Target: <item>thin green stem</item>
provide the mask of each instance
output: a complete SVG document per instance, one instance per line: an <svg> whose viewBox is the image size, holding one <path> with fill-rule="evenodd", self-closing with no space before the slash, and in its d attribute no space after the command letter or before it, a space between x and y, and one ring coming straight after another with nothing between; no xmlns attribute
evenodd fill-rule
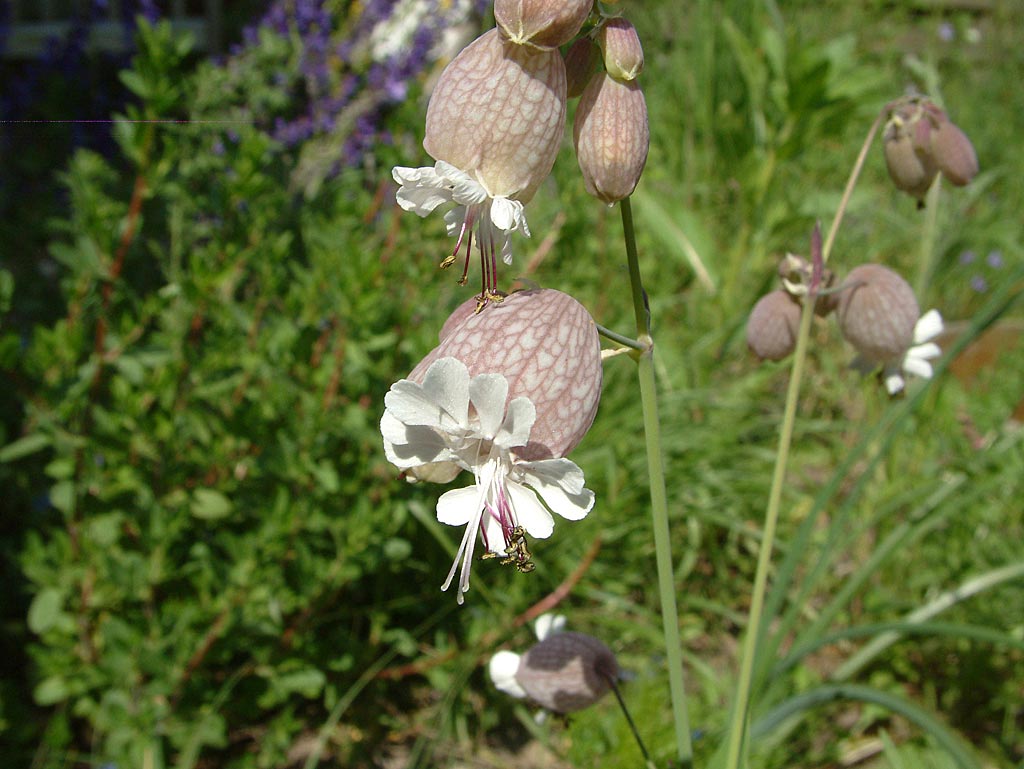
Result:
<svg viewBox="0 0 1024 769"><path fill-rule="evenodd" d="M619 334L599 324L595 324L598 332L602 336L623 346L639 352L645 352L648 346L640 342L635 339Z"/></svg>
<svg viewBox="0 0 1024 769"><path fill-rule="evenodd" d="M823 262L827 263L830 256L832 247L836 236L857 181L865 163L868 151L881 124L889 112L886 106L878 115L872 124L860 150L848 180L842 197L826 237L822 252Z"/></svg>
<svg viewBox="0 0 1024 769"><path fill-rule="evenodd" d="M744 641L737 690L730 727L726 768L738 769L746 731L752 676L765 600L767 581L789 455L813 312L813 297L804 303L791 376L788 387L783 419L755 575L752 599Z"/></svg>
<svg viewBox="0 0 1024 769"><path fill-rule="evenodd" d="M922 224L921 253L917 274L914 287L914 292L919 302L923 301L924 294L930 282L935 268L936 256L936 246L938 231L938 210L940 205L942 178L939 174L930 188L926 198L924 220Z"/></svg>
<svg viewBox="0 0 1024 769"><path fill-rule="evenodd" d="M653 361L654 347L650 334L649 313L641 280L630 201L628 197L620 203L632 296L639 340L647 346L638 358L638 376L645 434L659 592L662 615L678 761L683 768L692 766L692 747L686 703L682 657L673 571L665 478L657 402L657 393Z"/></svg>

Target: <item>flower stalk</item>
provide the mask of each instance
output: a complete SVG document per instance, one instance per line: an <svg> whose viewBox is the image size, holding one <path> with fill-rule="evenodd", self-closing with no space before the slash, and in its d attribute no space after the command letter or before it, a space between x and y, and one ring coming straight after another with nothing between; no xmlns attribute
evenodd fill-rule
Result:
<svg viewBox="0 0 1024 769"><path fill-rule="evenodd" d="M653 361L654 346L650 331L650 315L641 279L630 200L627 196L620 204L630 283L637 328L637 339L646 347L637 357L638 373L648 467L659 593L662 611L663 627L678 761L681 767L692 767L692 749L686 699L672 560L665 477L657 402L657 393Z"/></svg>

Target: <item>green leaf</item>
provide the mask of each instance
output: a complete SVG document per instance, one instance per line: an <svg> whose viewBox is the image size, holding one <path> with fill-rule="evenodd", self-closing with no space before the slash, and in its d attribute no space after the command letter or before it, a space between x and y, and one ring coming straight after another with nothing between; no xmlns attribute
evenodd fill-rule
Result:
<svg viewBox="0 0 1024 769"><path fill-rule="evenodd" d="M37 452L51 445L51 441L50 436L40 433L34 433L18 439L0 449L0 462L4 463L13 461Z"/></svg>
<svg viewBox="0 0 1024 769"><path fill-rule="evenodd" d="M44 706L54 705L66 699L68 695L68 690L65 680L59 676L51 676L38 684L33 692L33 696L37 704Z"/></svg>
<svg viewBox="0 0 1024 769"><path fill-rule="evenodd" d="M233 506L229 498L217 490L206 488L199 488L194 491L191 506L192 515L203 520L215 520L224 518L232 512Z"/></svg>
<svg viewBox="0 0 1024 769"><path fill-rule="evenodd" d="M55 588L45 588L35 596L29 608L27 620L29 629L34 633L41 634L45 632L55 625L61 616L63 607L63 597L60 591Z"/></svg>
<svg viewBox="0 0 1024 769"><path fill-rule="evenodd" d="M49 494L50 502L54 507L66 515L70 515L74 508L75 494L74 485L71 480L61 480L52 486Z"/></svg>

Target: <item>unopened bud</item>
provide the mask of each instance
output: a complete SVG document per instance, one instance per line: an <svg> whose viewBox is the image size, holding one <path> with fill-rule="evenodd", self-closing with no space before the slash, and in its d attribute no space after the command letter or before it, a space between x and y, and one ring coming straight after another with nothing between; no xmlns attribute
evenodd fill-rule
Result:
<svg viewBox="0 0 1024 769"><path fill-rule="evenodd" d="M635 80L622 81L603 73L597 73L592 78L581 96L574 121L574 141L578 160L587 192L610 205L629 196L636 187L645 166L649 145L649 130L646 103L641 89Z"/></svg>
<svg viewBox="0 0 1024 769"><path fill-rule="evenodd" d="M914 126L908 125L895 117L886 128L883 141L884 156L890 177L898 189L909 194L920 201L924 198L935 179L938 169L932 161L930 153L923 151L913 138Z"/></svg>
<svg viewBox="0 0 1024 769"><path fill-rule="evenodd" d="M777 289L763 296L755 305L749 317L747 327L747 347L761 360L778 361L790 355L795 348L800 323L801 305L787 290Z"/></svg>
<svg viewBox="0 0 1024 769"><path fill-rule="evenodd" d="M574 632L561 632L549 636L532 647L520 658L515 680L530 698L545 708L560 713L568 713L585 708L595 703L609 690L620 672L614 654L599 640L591 636Z"/></svg>
<svg viewBox="0 0 1024 769"><path fill-rule="evenodd" d="M644 65L644 56L642 46L635 28L627 19L620 17L608 18L601 26L597 36L597 41L603 53L605 68L609 75L620 80L633 80L640 74Z"/></svg>
<svg viewBox="0 0 1024 769"><path fill-rule="evenodd" d="M947 120L939 125L931 134L931 143L934 159L943 175L956 186L963 186L969 183L979 171L978 159L972 144L964 132L952 122Z"/></svg>
<svg viewBox="0 0 1024 769"><path fill-rule="evenodd" d="M858 352L865 361L872 364L882 364L901 358L913 343L914 329L919 317L919 308L910 285L894 271L878 264L865 264L854 268L844 280L839 293L837 317L842 335Z"/></svg>
<svg viewBox="0 0 1024 769"><path fill-rule="evenodd" d="M494 15L498 26L510 41L518 45L528 45L543 49L554 49L568 42L577 34L592 10L593 0L494 0Z"/></svg>

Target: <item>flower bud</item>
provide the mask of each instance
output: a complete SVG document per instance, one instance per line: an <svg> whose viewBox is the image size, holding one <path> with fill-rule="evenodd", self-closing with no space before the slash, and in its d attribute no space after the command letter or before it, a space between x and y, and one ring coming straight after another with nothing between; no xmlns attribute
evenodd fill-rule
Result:
<svg viewBox="0 0 1024 769"><path fill-rule="evenodd" d="M963 186L969 183L979 171L978 160L973 146L968 138L960 128L950 121L945 120L931 134L931 146L934 159L943 175L956 186Z"/></svg>
<svg viewBox="0 0 1024 769"><path fill-rule="evenodd" d="M608 18L601 26L597 36L597 41L602 50L605 68L609 75L620 80L633 80L640 74L644 65L644 56L642 46L635 28L629 21L622 17Z"/></svg>
<svg viewBox="0 0 1024 769"><path fill-rule="evenodd" d="M434 360L445 357L454 357L461 361L473 376L485 373L500 373L509 381L508 401L520 396L529 397L537 411L528 445L516 451L519 457L530 460L564 457L580 442L593 422L599 402L603 374L598 333L593 319L584 307L571 296L553 289L538 289L514 293L497 302L491 302L479 313L470 312L468 302L456 309L439 345L417 365L407 378L419 383Z"/></svg>
<svg viewBox="0 0 1024 769"><path fill-rule="evenodd" d="M910 285L894 271L878 264L865 264L854 268L843 282L839 295L837 317L842 335L856 349L863 360L871 364L883 364L902 357L913 343L915 326L919 317L919 308Z"/></svg>
<svg viewBox="0 0 1024 769"><path fill-rule="evenodd" d="M580 99L574 122L574 141L579 165L587 192L610 205L630 195L636 187L645 166L649 145L649 132L646 103L641 89L635 80L625 81L617 80L604 72L593 75Z"/></svg>
<svg viewBox="0 0 1024 769"><path fill-rule="evenodd" d="M520 658L515 680L530 698L545 708L560 713L568 713L585 708L595 703L609 690L620 672L614 654L599 640L591 636L575 632L561 632L549 636L532 647Z"/></svg>
<svg viewBox="0 0 1024 769"><path fill-rule="evenodd" d="M885 160L890 177L897 188L922 201L934 181L938 171L929 153L921 149L921 145L914 141L914 127L906 124L900 119L894 118L886 128L883 139L883 148Z"/></svg>
<svg viewBox="0 0 1024 769"><path fill-rule="evenodd" d="M513 197L523 203L528 202L551 169L563 135L565 120L565 69L560 52L531 49L509 42L495 28L468 45L444 70L431 95L427 110L424 148L434 159L448 163L479 181L491 196Z"/></svg>
<svg viewBox="0 0 1024 769"><path fill-rule="evenodd" d="M581 95L596 69L600 52L598 48L589 37L579 37L567 50L564 58L567 78L567 98L575 98Z"/></svg>
<svg viewBox="0 0 1024 769"><path fill-rule="evenodd" d="M554 49L568 42L577 34L592 10L593 0L494 0L494 14L497 25L513 44L528 45L543 49Z"/></svg>
<svg viewBox="0 0 1024 769"><path fill-rule="evenodd" d="M800 322L801 304L785 290L777 289L763 296L755 305L751 312L747 327L747 347L761 360L778 361L790 355L795 348Z"/></svg>

